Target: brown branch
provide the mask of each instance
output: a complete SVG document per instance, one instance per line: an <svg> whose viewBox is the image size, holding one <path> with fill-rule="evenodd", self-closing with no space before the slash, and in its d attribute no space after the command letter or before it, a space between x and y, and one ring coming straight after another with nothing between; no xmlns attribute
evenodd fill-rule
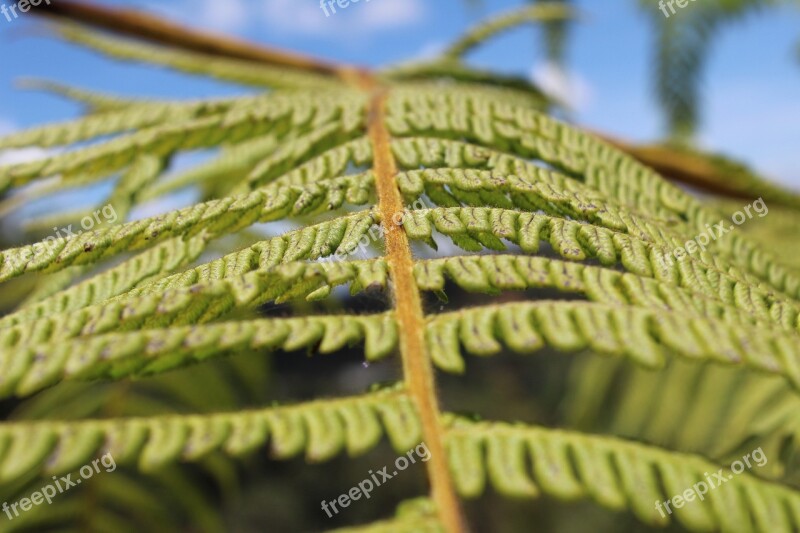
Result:
<svg viewBox="0 0 800 533"><path fill-rule="evenodd" d="M362 70L348 65L330 63L307 56L278 49L264 47L250 42L229 37L214 35L160 19L153 15L130 9L110 8L67 0L60 0L47 6L31 10L31 13L57 18L61 18L162 45L215 56L288 67L324 74L338 76L351 76L353 71Z"/></svg>
<svg viewBox="0 0 800 533"><path fill-rule="evenodd" d="M652 168L665 178L691 186L702 191L733 198L754 199L753 195L747 191L725 185L731 180L706 160L706 159L661 146L636 146L598 132L593 133L609 144L633 157L642 163Z"/></svg>

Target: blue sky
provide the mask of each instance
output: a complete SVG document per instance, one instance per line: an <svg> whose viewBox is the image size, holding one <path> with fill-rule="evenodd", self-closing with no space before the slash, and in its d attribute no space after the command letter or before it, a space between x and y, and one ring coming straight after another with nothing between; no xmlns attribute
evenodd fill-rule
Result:
<svg viewBox="0 0 800 533"><path fill-rule="evenodd" d="M520 5L523 1L497 0L470 3L463 0L363 0L326 18L316 0L180 0L169 2L114 0L103 4L147 8L186 23L330 59L375 66L431 54L485 15ZM731 154L749 163L769 177L800 190L800 63L795 52L800 35L800 10L786 9L756 16L726 29L714 44L704 86L705 112L700 138L704 146ZM580 124L635 141L655 140L662 132L661 118L652 93L651 33L648 19L641 14L634 0L582 0L577 2L584 15L570 40L568 74L566 80L546 64L533 29L525 28L503 37L470 57L475 63L502 71L534 76L573 101L577 109L574 118ZM4 50L0 71L0 132L54 120L75 117L78 108L49 95L17 90L13 81L23 77L47 78L82 87L130 95L187 98L240 94L247 89L142 66L116 63L49 37L38 19L24 15L10 23L0 17L0 44Z"/></svg>

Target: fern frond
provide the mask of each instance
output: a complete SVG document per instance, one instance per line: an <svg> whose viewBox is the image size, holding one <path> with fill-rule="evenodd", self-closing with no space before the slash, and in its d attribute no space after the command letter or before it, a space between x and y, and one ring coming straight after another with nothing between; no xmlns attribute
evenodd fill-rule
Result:
<svg viewBox="0 0 800 533"><path fill-rule="evenodd" d="M462 351L478 356L494 355L502 351L504 346L523 354L531 353L549 345L564 353L589 349L594 353L627 357L644 367L659 368L664 366L664 351L695 361L709 361L722 364L740 364L757 370L782 376L796 388L800 388L800 352L795 348L798 338L796 334L739 324L721 325L718 321L696 317L687 317L681 313L620 307L581 302L552 302L540 301L489 306L442 314L428 320L427 335L434 361L440 368L456 372L464 370Z"/></svg>
<svg viewBox="0 0 800 533"><path fill-rule="evenodd" d="M782 378L772 375L758 375L738 367L703 364L699 360L677 359L668 360L665 367L656 371L626 365L619 359L583 358L571 373L575 384L565 402L567 406L566 420L570 427L591 432L606 432L626 438L641 440L679 451L704 454L720 463L729 463L756 448L761 448L770 461L758 470L760 476L794 482L792 475L800 441L800 428L795 414L799 398ZM674 423L676 416L685 417L687 422L679 426ZM601 413L602 407L610 407Z"/></svg>
<svg viewBox="0 0 800 533"><path fill-rule="evenodd" d="M137 106L137 105L159 103L153 100L133 98L87 90L46 79L32 78L23 78L17 82L17 86L22 89L47 92L84 105L88 114L116 111Z"/></svg>
<svg viewBox="0 0 800 533"><path fill-rule="evenodd" d="M634 275L624 275L612 270L542 258L518 257L502 255L483 257L462 257L421 261L415 268L418 282L424 290L439 291L444 290L445 274L463 288L477 292L497 293L506 290L517 290L541 287L553 287L567 293L577 293L601 302L680 310L732 321L764 323L772 322L790 331L797 331L798 312L795 306L783 301L768 305L764 294L743 283L736 285L721 284L715 289L691 270L681 270L688 280L686 287L677 287L670 279L654 281ZM705 284L707 290L700 288Z"/></svg>
<svg viewBox="0 0 800 533"><path fill-rule="evenodd" d="M698 108L700 103L699 90L704 67L708 57L709 43L714 35L724 26L770 6L792 3L779 0L714 0L704 4L698 9L683 13L681 17L664 18L655 5L640 0L643 10L651 16L657 31L655 56L656 76L655 90L669 124L669 133L674 140L684 143L694 134L700 119Z"/></svg>
<svg viewBox="0 0 800 533"><path fill-rule="evenodd" d="M203 234L186 241L179 239L169 240L130 259L117 266L66 289L28 303L16 312L0 318L0 327L5 327L22 322L61 313L68 313L106 300L126 292L146 282L170 273L198 258L205 248L207 241Z"/></svg>
<svg viewBox="0 0 800 533"><path fill-rule="evenodd" d="M499 76L494 73L465 66L459 59L452 59L444 57L428 62L400 65L382 70L382 75L393 80L406 81L454 80L464 83L509 89L508 96L516 99L522 96L532 104L543 110L554 104L552 100L528 80L522 77Z"/></svg>
<svg viewBox="0 0 800 533"><path fill-rule="evenodd" d="M235 192L246 192L257 189L270 182L303 185L322 179L329 179L336 176L345 169L348 162L360 166L372 161L372 151L366 138L343 133L335 123L283 144L275 153L266 158L252 170Z"/></svg>
<svg viewBox="0 0 800 533"><path fill-rule="evenodd" d="M304 189L296 187L276 186L261 189L247 195L228 197L203 203L164 215L83 233L71 239L63 238L46 243L39 243L1 252L2 261L1 282L28 272L44 271L54 272L70 266L91 263L119 253L123 250L136 250L151 246L178 236L194 236L204 231L208 239L247 227L257 222L266 222L320 211L336 209L346 202L357 205L366 203L369 198L369 187L373 177L368 173L343 177L333 182L323 182L317 187Z"/></svg>
<svg viewBox="0 0 800 533"><path fill-rule="evenodd" d="M448 433L448 445L453 474L460 492L467 497L476 497L484 491L488 481L500 493L508 496L531 498L543 493L560 499L571 500L587 497L612 510L629 509L644 523L660 527L669 523L671 515L658 511L656 503L668 500L701 482L705 483L720 471L725 480L707 491L704 501L688 501L680 508L672 507L675 518L688 529L696 531L791 531L800 527L800 496L790 488L763 480L748 472L733 474L729 468L722 468L698 456L668 452L658 448L614 438L500 423L474 423L455 419Z"/></svg>
<svg viewBox="0 0 800 533"><path fill-rule="evenodd" d="M34 345L46 343L52 339L67 339L79 336L146 327L150 328L207 322L238 308L251 308L271 302L280 303L296 300L325 298L330 294L331 288L350 283L353 294L370 287L386 287L388 274L386 263L380 260L337 262L331 266L301 262L286 263L272 268L254 271L243 276L195 284L188 287L136 295L136 291L100 304L82 308L75 312L25 322L0 330L0 345L5 349L26 344ZM13 364L8 359L1 362Z"/></svg>
<svg viewBox="0 0 800 533"><path fill-rule="evenodd" d="M192 119L223 112L233 104L229 101L207 102L200 101L177 105L173 102L153 103L138 103L134 105L127 105L122 109L91 115L72 121L24 130L0 139L0 149L17 148L33 145L44 147L63 146L108 135L174 122L184 122ZM120 102L117 106L124 105Z"/></svg>
<svg viewBox="0 0 800 533"><path fill-rule="evenodd" d="M346 449L353 456L375 448L385 434L399 451L425 441L432 454L425 467L430 493L368 531L465 531L457 493L470 498L484 492L487 478L502 495L531 497L544 493L566 501L586 496L613 510L627 509L648 525L667 523L652 504L689 488L717 463L752 443L763 443L777 467L765 474L786 486L743 473L708 496L708 502L678 509L675 516L688 529L791 531L800 527L800 496L791 486L798 429L795 415L800 384L800 276L741 230L673 260L672 253L725 216L602 140L546 115L549 104L533 85L476 71L457 60L468 50L507 28L533 20L560 23L572 12L562 4L539 4L479 27L450 48L445 59L372 73L343 66L322 69L306 63L206 47L202 36L138 31L123 14L127 34L179 45L175 48L120 41L74 27L63 28L64 36L111 56L278 90L218 100L153 101L131 100L53 87L91 107L86 118L32 129L0 140L1 147L76 145L39 161L0 167L0 194L55 176L45 193L117 178L106 200L119 212L121 224L0 252L0 281L31 290L0 322L0 396L21 405L0 428L0 479L14 493L43 474L68 472L104 451L151 474L171 463L201 460L216 487L238 485L231 461L269 442L275 458L303 455L310 461L328 460ZM471 422L445 414L439 404L435 371L464 372L466 356L541 352L548 355L515 364L546 369L520 388L534 398L515 399L509 419L542 419L558 425L557 409L537 404L537 393L559 387L558 368L577 356L553 363L550 353L583 354L598 362L568 384L576 387L576 426L598 411L585 403L606 401L615 411L589 429L623 434L633 440L510 424ZM276 406L269 380L271 351L365 355L365 364L398 355L398 386L344 399L339 380L298 373L311 402ZM142 201L190 187L197 204L143 219L123 222ZM217 152L209 160L170 178L168 171L180 154L197 148ZM186 497L189 508L204 508L204 493L185 489L188 477L170 475L158 484ZM686 418L698 424L715 418L730 444L709 441L707 432L677 429ZM127 522L104 499L97 524L123 531ZM131 506L159 509L139 491L115 488ZM68 499L35 524L60 524ZM68 221L77 214L59 212L32 222ZM717 390L721 398L689 410L691 399L705 400ZM34 193L7 200L6 209L34 197ZM711 381L728 370L742 381ZM86 8L100 18L115 14L104 8ZM758 420L752 410L765 404L772 409ZM297 366L299 360L282 354L279 362ZM681 396L685 382L699 384ZM288 377L280 390L293 392Z"/></svg>
<svg viewBox="0 0 800 533"><path fill-rule="evenodd" d="M437 519L433 503L427 498L417 498L419 499L405 501L398 505L395 517L391 519L374 523L363 527L344 528L335 530L331 533L442 533L444 529Z"/></svg>
<svg viewBox="0 0 800 533"><path fill-rule="evenodd" d="M543 38L543 47L547 54L548 60L557 65L564 65L564 60L567 37L572 21L570 20L556 21L545 26ZM560 0L560 4L571 5L571 0ZM551 0L534 0L535 3L546 3Z"/></svg>
<svg viewBox="0 0 800 533"><path fill-rule="evenodd" d="M35 349L20 346L3 351L7 372L0 382L0 390L26 395L67 379L119 378L160 373L195 362L238 351L256 352L266 350L296 351L305 348L326 354L363 342L366 361L377 361L389 355L397 346L397 330L391 314L374 315L310 316L299 318L281 318L219 323L163 329L153 328L135 332L101 334L43 345Z"/></svg>
<svg viewBox="0 0 800 533"><path fill-rule="evenodd" d="M154 470L168 462L196 460L214 450L224 450L227 454L240 455L269 442L271 454L278 458L287 458L303 453L310 462L327 460L345 450L351 455L361 454L376 446L385 433L397 451L406 451L421 441L420 429L413 405L402 391L384 391L367 395L241 412L206 415L175 415L152 418L132 418L86 421L75 423L47 421L7 423L0 427L0 441L4 446L3 460L0 466L0 479L7 482L35 470L51 474L68 472L80 467L97 454L108 453L120 464L134 463L142 470Z"/></svg>
<svg viewBox="0 0 800 533"><path fill-rule="evenodd" d="M462 57L469 51L489 39L504 31L526 23L545 23L560 22L574 17L574 11L568 6L560 2L544 2L539 4L518 9L497 17L472 29L447 48L443 55L456 58Z"/></svg>
<svg viewBox="0 0 800 533"><path fill-rule="evenodd" d="M20 186L41 177L61 174L64 182L86 183L106 177L129 164L138 152L145 151L155 155L166 155L175 151L212 147L225 140L229 142L251 138L280 129L321 127L331 122L345 135L363 125L364 100L356 95L328 95L321 99L312 96L306 101L277 94L265 98L258 103L242 108L233 108L226 112L177 123L165 123L114 139L105 143L35 161L0 168L0 193L13 186Z"/></svg>

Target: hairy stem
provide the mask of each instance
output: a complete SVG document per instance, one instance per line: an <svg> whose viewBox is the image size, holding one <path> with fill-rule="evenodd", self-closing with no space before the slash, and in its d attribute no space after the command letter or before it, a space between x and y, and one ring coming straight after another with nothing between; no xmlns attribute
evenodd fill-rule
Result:
<svg viewBox="0 0 800 533"><path fill-rule="evenodd" d="M388 92L378 88L370 102L369 117L369 134L374 154L373 171L375 175L379 209L385 237L386 255L393 284L393 293L399 332L404 375L409 393L417 408L421 419L423 439L431 453L431 459L426 463L431 486L432 496L445 529L451 533L465 531L458 498L455 492L447 462L438 402L435 389L434 373L424 336L425 324L420 294L413 275L413 260L408 238L402 227L404 204L395 180L398 171L390 145L390 135L385 126L385 104Z"/></svg>

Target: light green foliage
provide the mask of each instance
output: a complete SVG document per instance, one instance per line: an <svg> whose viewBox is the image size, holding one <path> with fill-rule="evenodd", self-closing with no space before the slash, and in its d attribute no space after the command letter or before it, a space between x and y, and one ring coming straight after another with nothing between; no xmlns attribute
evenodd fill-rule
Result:
<svg viewBox="0 0 800 533"><path fill-rule="evenodd" d="M7 424L3 427L1 436L6 448L4 465L0 473L0 479L10 481L34 468L44 469L45 474L68 472L80 467L101 446L119 462L137 461L140 469L151 470L176 459L195 460L215 449L220 448L233 455L243 454L269 441L272 454L278 458L287 458L303 452L310 461L325 460L345 449L352 455L363 453L377 443L386 430L397 449L408 449L420 441L420 431L407 398L385 392L369 396L226 414L179 416L56 424L51 422Z"/></svg>
<svg viewBox="0 0 800 533"><path fill-rule="evenodd" d="M276 460L303 455L309 462L365 454L386 438L402 454L423 439L419 413L404 383L346 397L273 405L266 385L268 352L362 352L367 363L403 358L395 309L355 310L336 288L348 286L352 296L390 293L393 274L383 253L381 219L367 122L370 93L322 75L125 43L69 27L64 36L113 56L263 87L264 93L225 100L178 102L128 100L55 86L50 89L91 106L87 117L0 138L0 147L69 145L112 135L39 160L0 168L0 190L13 196L22 186L56 176L48 192L118 178L107 200L119 210L120 221L47 246L28 244L0 251L0 283L34 285L0 320L0 397L25 400L0 429L0 487L13 496L42 477L69 472L107 451L130 472L106 476L107 493L86 525L92 531L133 529L116 512L115 501L142 510L141 521L169 511L149 493L149 482L178 495L206 532L226 527L205 506L206 495L169 464L197 461L219 486L237 487L234 464L265 445ZM789 531L800 529L800 497L795 487L798 388L800 384L800 275L742 232L731 233L674 261L666 260L674 250L723 216L624 154L547 114L547 103L533 87L498 80L453 61L385 70L380 77L389 89L385 121L400 172L394 179L406 205L401 227L415 247L413 278L425 299L424 333L432 365L445 372L462 373L481 356L562 352L575 361L564 408L565 431L534 424L476 421L437 412L455 487L464 498L479 497L490 485L501 495L517 498L589 499L612 510L626 510L645 524L662 525L673 518L686 530ZM760 443L769 454L770 470L744 472L702 501L661 517L653 503L677 495ZM350 531L441 531L434 501L422 498L401 504L395 518ZM139 220L130 220L131 208L181 189L198 191L198 203ZM200 148L220 149L212 159L166 179L174 155ZM75 497L14 524L69 524ZM475 32L450 50L456 56L506 26L529 19L534 11ZM437 310L432 300L463 291L468 305ZM137 378L125 401L115 398L115 384ZM254 225L276 222L294 227L266 235Z"/></svg>
<svg viewBox="0 0 800 533"><path fill-rule="evenodd" d="M720 468L698 456L665 452L661 449L607 437L590 436L562 431L497 423L472 423L455 420L450 432L450 459L460 492L469 497L482 493L488 481L498 492L511 497L530 497L542 492L564 499L590 498L611 509L630 508L642 522L654 525L665 525L669 520L655 509L653 502L666 500L705 479L704 475ZM710 491L700 506L687 504L673 513L685 528L700 531L792 531L800 517L800 496L793 490L750 476L730 474L726 468L723 475L730 480ZM533 476L524 469L527 460L533 465Z"/></svg>
<svg viewBox="0 0 800 533"><path fill-rule="evenodd" d="M440 533L444 530L435 518L435 509L432 502L425 497L412 500L407 500L398 506L396 516L392 519L361 527L337 529L334 533Z"/></svg>

